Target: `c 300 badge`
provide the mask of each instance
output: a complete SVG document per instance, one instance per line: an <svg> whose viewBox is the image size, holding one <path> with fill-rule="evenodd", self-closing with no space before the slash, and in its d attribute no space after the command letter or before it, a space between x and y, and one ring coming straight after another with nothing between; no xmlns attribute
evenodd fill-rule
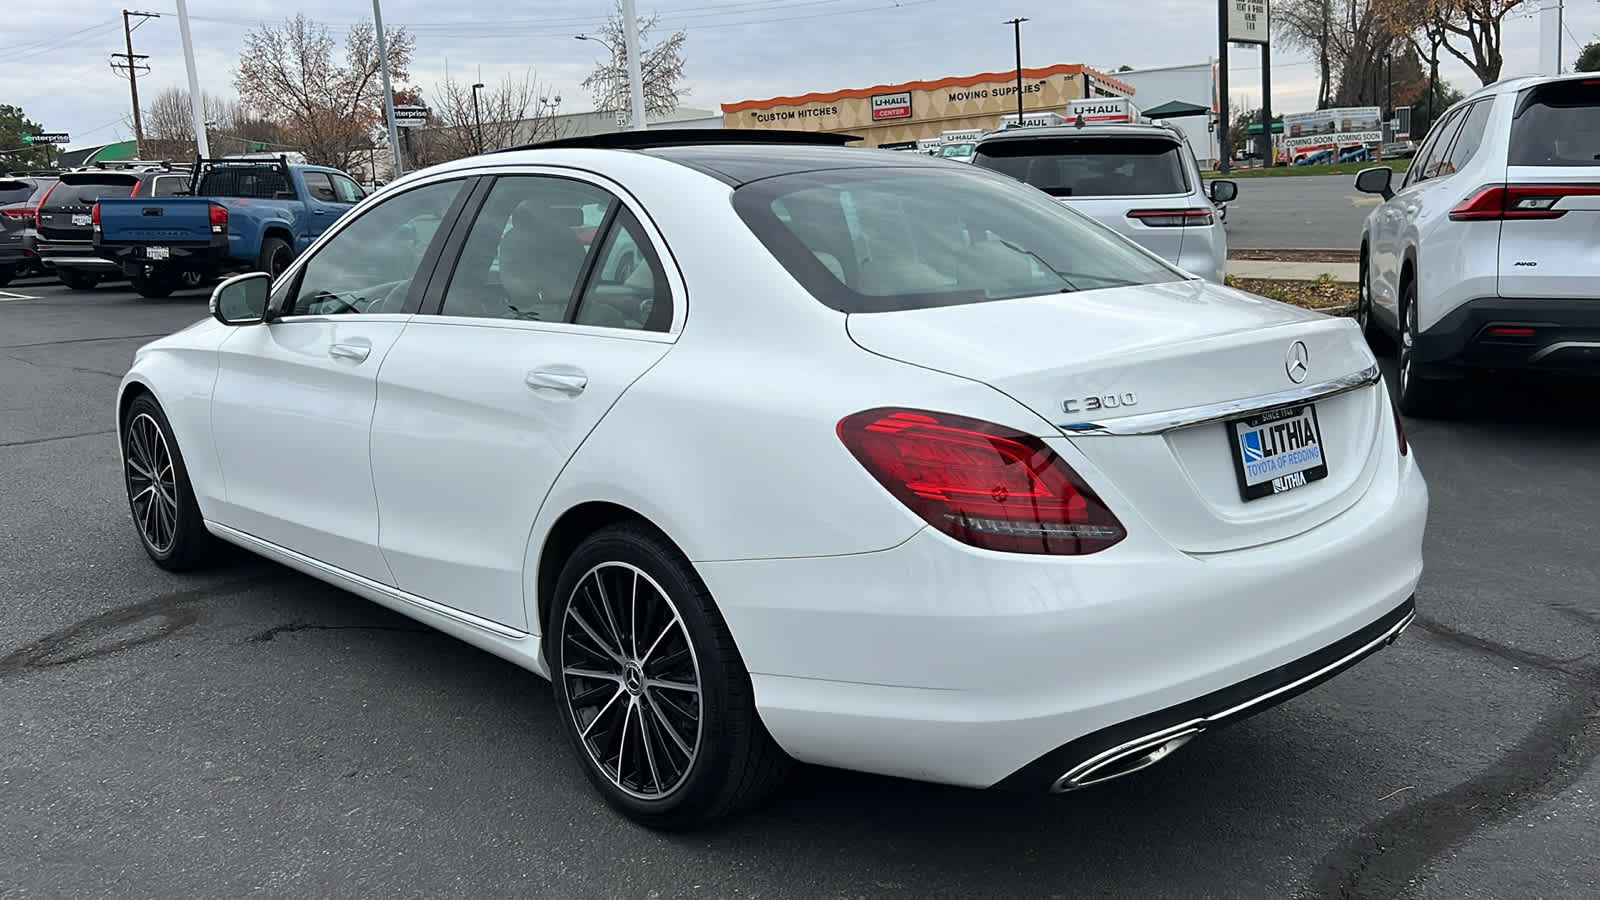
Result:
<svg viewBox="0 0 1600 900"><path fill-rule="evenodd" d="M1071 413L1085 413L1134 406L1138 404L1137 394L1133 392L1122 393L1074 398L1063 401L1062 407L1064 412Z"/></svg>

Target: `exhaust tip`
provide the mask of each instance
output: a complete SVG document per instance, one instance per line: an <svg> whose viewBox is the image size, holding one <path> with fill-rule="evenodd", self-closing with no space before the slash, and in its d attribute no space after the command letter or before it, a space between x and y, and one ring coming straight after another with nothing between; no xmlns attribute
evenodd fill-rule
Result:
<svg viewBox="0 0 1600 900"><path fill-rule="evenodd" d="M1060 776L1051 787L1051 793L1061 793L1088 787L1129 775L1154 765L1171 755L1204 730L1195 724L1144 737L1104 752L1081 763Z"/></svg>

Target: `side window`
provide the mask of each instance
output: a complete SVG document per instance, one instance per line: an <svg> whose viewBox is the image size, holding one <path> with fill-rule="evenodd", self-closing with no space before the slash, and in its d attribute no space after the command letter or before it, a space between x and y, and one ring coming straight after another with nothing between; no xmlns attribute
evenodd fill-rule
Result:
<svg viewBox="0 0 1600 900"><path fill-rule="evenodd" d="M1493 100L1483 100L1473 104L1464 117L1462 126L1438 171L1433 177L1453 174L1466 166L1475 155L1482 143L1493 105Z"/></svg>
<svg viewBox="0 0 1600 900"><path fill-rule="evenodd" d="M326 315L401 311L419 265L463 184L460 179L432 184L398 194L362 213L334 235L303 268L294 296L283 315Z"/></svg>
<svg viewBox="0 0 1600 900"><path fill-rule="evenodd" d="M1423 147L1417 154L1407 175L1406 185L1416 184L1433 177L1432 173L1437 170L1445 152L1460 124L1462 110L1458 109L1444 117L1430 132Z"/></svg>
<svg viewBox="0 0 1600 900"><path fill-rule="evenodd" d="M187 180L185 176L169 175L155 177L151 195L159 197L175 195L184 190Z"/></svg>
<svg viewBox="0 0 1600 900"><path fill-rule="evenodd" d="M574 318L575 324L663 332L669 329L672 318L671 297L661 265L634 216L626 210L619 210L597 258Z"/></svg>
<svg viewBox="0 0 1600 900"><path fill-rule="evenodd" d="M352 180L342 175L332 174L328 176L332 182L336 197L336 202L353 204L358 202L366 196L364 190Z"/></svg>
<svg viewBox="0 0 1600 900"><path fill-rule="evenodd" d="M300 174L304 180L310 198L322 202L337 202L337 196L332 182L326 173L310 171L305 171Z"/></svg>
<svg viewBox="0 0 1600 900"><path fill-rule="evenodd" d="M505 176L495 182L473 224L443 298L441 315L560 322L565 321L598 229L584 224L591 218L603 223L618 203L607 191L588 183L550 176Z"/></svg>

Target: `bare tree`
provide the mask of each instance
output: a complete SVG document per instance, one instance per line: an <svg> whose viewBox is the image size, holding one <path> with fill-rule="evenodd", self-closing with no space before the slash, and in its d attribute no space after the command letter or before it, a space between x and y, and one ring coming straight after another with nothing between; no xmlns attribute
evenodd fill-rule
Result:
<svg viewBox="0 0 1600 900"><path fill-rule="evenodd" d="M637 19L641 75L647 117L664 115L678 108L680 100L690 92L684 84L684 61L682 53L687 33L680 29L652 46L649 42L649 32L659 21L659 13ZM597 110L604 112L626 111L631 107L621 0L616 0L609 18L598 34L582 36L605 47L610 53L609 59L598 63L581 85L592 93Z"/></svg>
<svg viewBox="0 0 1600 900"><path fill-rule="evenodd" d="M497 85L478 92L475 104L472 86L453 77L447 71L444 80L435 85L429 107L429 127L420 138L425 141L428 159L435 162L468 156L480 152L544 140L556 136L555 108L559 101L547 87L540 85L531 69L519 78L506 74Z"/></svg>
<svg viewBox="0 0 1600 900"><path fill-rule="evenodd" d="M169 87L159 92L142 111L145 139L140 152L144 158L178 160L191 158L197 150L189 92L181 88ZM214 94L202 92L203 121L217 123L217 127L232 128L237 112L234 104Z"/></svg>
<svg viewBox="0 0 1600 900"><path fill-rule="evenodd" d="M1326 108L1332 104L1335 59L1334 36L1339 28L1335 10L1336 0L1289 0L1274 5L1272 12L1272 24L1280 39L1290 46L1315 53L1319 77L1318 108Z"/></svg>
<svg viewBox="0 0 1600 900"><path fill-rule="evenodd" d="M380 64L375 28L369 21L356 24L345 34L342 60L335 58L336 41L328 28L299 14L278 25L263 25L248 33L233 79L245 107L282 126L289 141L299 146L310 162L346 168L373 146L373 136L383 119L383 95L379 76ZM389 29L386 36L391 78L398 83L406 80L415 40L403 28Z"/></svg>
<svg viewBox="0 0 1600 900"><path fill-rule="evenodd" d="M1469 67L1484 86L1499 80L1503 64L1502 45L1502 29L1504 18L1523 6L1523 0L1383 0L1383 18L1393 33L1408 37L1421 53L1419 34L1436 50L1441 47Z"/></svg>

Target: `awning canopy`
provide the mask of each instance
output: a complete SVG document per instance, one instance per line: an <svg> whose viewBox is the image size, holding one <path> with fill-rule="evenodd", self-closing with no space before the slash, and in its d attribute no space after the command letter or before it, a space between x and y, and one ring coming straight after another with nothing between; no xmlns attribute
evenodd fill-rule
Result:
<svg viewBox="0 0 1600 900"><path fill-rule="evenodd" d="M1206 107L1182 101L1172 100L1150 109L1143 111L1142 115L1151 119L1159 119L1207 115L1212 111Z"/></svg>

